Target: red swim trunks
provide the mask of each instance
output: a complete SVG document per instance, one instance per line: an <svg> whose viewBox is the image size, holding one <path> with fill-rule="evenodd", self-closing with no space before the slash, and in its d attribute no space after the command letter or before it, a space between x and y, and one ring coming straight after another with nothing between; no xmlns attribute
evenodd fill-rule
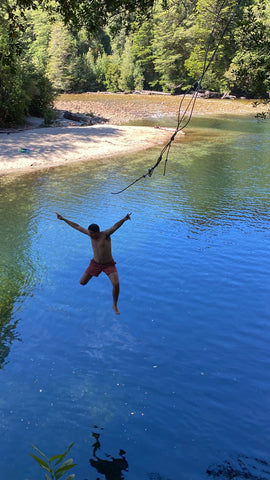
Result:
<svg viewBox="0 0 270 480"><path fill-rule="evenodd" d="M90 275L98 277L99 275L102 271L109 276L112 273L118 272L115 266L116 262L113 260L109 262L104 264L98 263L93 259L92 259L88 267L85 272L86 273Z"/></svg>

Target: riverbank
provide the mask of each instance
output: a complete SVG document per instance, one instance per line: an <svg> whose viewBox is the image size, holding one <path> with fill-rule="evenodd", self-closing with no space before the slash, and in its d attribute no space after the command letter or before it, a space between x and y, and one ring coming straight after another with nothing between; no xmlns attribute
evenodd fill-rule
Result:
<svg viewBox="0 0 270 480"><path fill-rule="evenodd" d="M30 129L13 133L4 133L0 135L0 176L21 173L31 172L83 161L96 161L102 158L111 157L129 152L144 150L158 144L162 144L167 141L171 133L170 131L151 127L127 126L119 126L108 124L99 124L91 126L76 126L41 128Z"/></svg>
<svg viewBox="0 0 270 480"><path fill-rule="evenodd" d="M167 117L177 117L179 106L183 96L174 96L166 94L134 94L95 92L97 93L71 94L63 94L56 98L55 104L55 108L61 110L67 110L71 112L92 115L105 119L111 124L123 124L135 121L139 119ZM243 99L233 99L197 98L193 112L193 116L246 115L255 116L256 114L268 109L267 105L259 104L253 100ZM186 96L183 102L182 109L183 113L191 100L191 96Z"/></svg>
<svg viewBox="0 0 270 480"><path fill-rule="evenodd" d="M137 120L149 118L157 118L166 117L177 117L181 97L168 95L130 94L87 93L72 95L62 95L56 99L55 108L58 110L87 115L90 120L104 122L89 126L81 125L66 120L56 121L56 125L48 128L29 128L25 130L0 133L0 176L22 173L55 167L81 161L95 161L99 159L147 149L155 145L163 144L170 138L171 131L149 127L126 125ZM254 105L254 101L249 100L213 99L198 98L193 112L193 116L244 115L254 115L267 109L265 105ZM181 110L184 111L190 99L186 97Z"/></svg>

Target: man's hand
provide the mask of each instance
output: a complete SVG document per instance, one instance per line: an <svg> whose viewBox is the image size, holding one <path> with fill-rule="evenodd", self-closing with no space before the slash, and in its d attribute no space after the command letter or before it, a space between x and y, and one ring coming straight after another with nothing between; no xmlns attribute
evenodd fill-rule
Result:
<svg viewBox="0 0 270 480"><path fill-rule="evenodd" d="M126 220L131 220L131 215L132 213L133 212L129 213L123 218Z"/></svg>
<svg viewBox="0 0 270 480"><path fill-rule="evenodd" d="M55 212L57 216L57 217L59 220L63 220L65 219L61 216L63 215L58 214L60 213Z"/></svg>

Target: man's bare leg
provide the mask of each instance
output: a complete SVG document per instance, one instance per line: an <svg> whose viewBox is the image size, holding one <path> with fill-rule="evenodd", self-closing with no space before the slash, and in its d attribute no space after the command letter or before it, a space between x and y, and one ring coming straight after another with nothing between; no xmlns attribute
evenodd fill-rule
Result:
<svg viewBox="0 0 270 480"><path fill-rule="evenodd" d="M113 298L113 304L112 308L113 308L115 313L118 314L120 314L120 312L117 305L119 294L120 288L119 284L119 280L118 273L116 272L109 274L109 279L110 279L113 286L112 292Z"/></svg>
<svg viewBox="0 0 270 480"><path fill-rule="evenodd" d="M86 285L92 277L93 276L85 272L82 276L80 280L80 284L82 285Z"/></svg>

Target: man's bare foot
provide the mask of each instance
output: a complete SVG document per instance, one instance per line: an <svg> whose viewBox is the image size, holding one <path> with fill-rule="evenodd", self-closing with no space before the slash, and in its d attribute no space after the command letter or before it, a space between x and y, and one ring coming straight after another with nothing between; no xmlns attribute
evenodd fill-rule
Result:
<svg viewBox="0 0 270 480"><path fill-rule="evenodd" d="M112 308L114 309L115 314L119 315L120 313L119 309L118 309L117 305L113 304Z"/></svg>

